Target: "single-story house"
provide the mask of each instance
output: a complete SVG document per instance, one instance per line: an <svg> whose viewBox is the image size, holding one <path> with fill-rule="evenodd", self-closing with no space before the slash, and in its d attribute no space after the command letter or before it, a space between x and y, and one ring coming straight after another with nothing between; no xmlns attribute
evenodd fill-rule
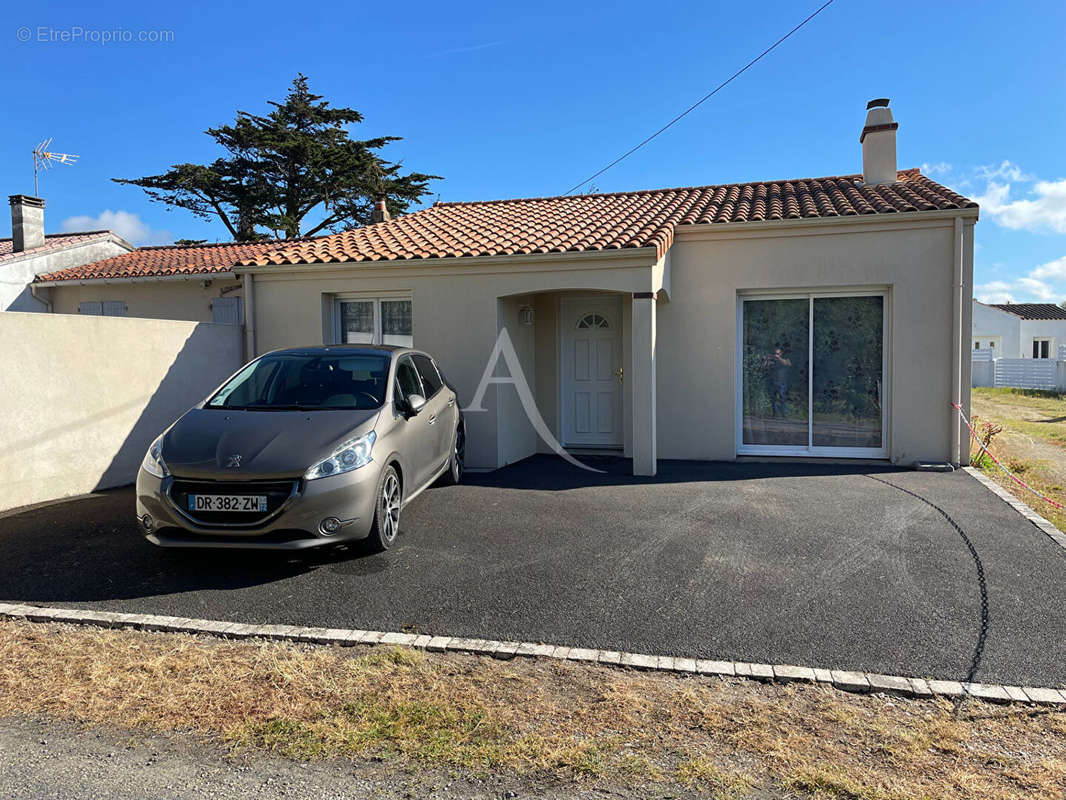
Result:
<svg viewBox="0 0 1066 800"><path fill-rule="evenodd" d="M299 344L351 342L411 343L434 354L467 407L468 467L492 469L547 450L516 387L483 380L524 380L550 433L570 450L625 453L637 475L654 475L658 458L731 460L740 457L879 458L903 465L922 460L961 462L966 440L954 403L969 411L970 362L963 333L971 327L973 242L978 205L912 169L896 171L896 122L885 100L870 102L861 136L863 173L820 178L482 202L447 202L391 220L379 204L377 222L359 229L279 246L242 259L231 271L241 277L248 354ZM51 287L56 308L74 309L62 280Z"/></svg>
<svg viewBox="0 0 1066 800"><path fill-rule="evenodd" d="M37 276L55 271L93 263L134 249L133 245L108 230L51 234L44 234L44 199L25 195L10 195L12 237L0 239L0 311L44 312L48 310L47 302L36 296L33 282Z"/></svg>
<svg viewBox="0 0 1066 800"><path fill-rule="evenodd" d="M1029 358L1058 359L1059 345L1066 345L1066 310L1055 304L1047 303L987 304L974 300L972 318L972 346L974 350L991 350L996 358Z"/></svg>
<svg viewBox="0 0 1066 800"><path fill-rule="evenodd" d="M143 247L95 263L59 270L38 276L33 286L37 296L48 301L54 313L126 316L210 322L226 324L243 324L244 318L241 282L231 269L239 262L279 248L283 243L277 240Z"/></svg>

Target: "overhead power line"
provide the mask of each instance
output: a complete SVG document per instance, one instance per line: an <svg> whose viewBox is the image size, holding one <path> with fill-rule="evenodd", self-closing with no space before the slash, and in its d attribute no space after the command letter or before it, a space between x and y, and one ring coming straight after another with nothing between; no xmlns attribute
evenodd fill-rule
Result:
<svg viewBox="0 0 1066 800"><path fill-rule="evenodd" d="M595 173L569 189L565 194L569 195L577 189L598 177L637 151L674 125L741 75L797 32L835 1L828 0L824 4L724 81L685 110L652 134Z"/></svg>

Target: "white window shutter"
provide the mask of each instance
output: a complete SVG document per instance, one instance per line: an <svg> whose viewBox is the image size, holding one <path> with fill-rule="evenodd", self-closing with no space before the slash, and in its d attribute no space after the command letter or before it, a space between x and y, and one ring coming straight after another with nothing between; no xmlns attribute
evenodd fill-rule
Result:
<svg viewBox="0 0 1066 800"><path fill-rule="evenodd" d="M102 306L102 312L104 316L126 316L126 303L123 301L103 301Z"/></svg>
<svg viewBox="0 0 1066 800"><path fill-rule="evenodd" d="M95 315L103 315L103 304L99 301L85 301L79 303L78 310L78 314Z"/></svg>

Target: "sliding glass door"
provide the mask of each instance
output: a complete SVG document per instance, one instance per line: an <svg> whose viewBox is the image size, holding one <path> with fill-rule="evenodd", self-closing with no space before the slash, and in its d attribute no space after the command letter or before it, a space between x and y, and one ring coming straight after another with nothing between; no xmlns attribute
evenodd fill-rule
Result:
<svg viewBox="0 0 1066 800"><path fill-rule="evenodd" d="M885 294L879 293L853 295L810 293L786 296L742 298L739 305L738 453L851 457L882 457L888 454L885 432Z"/></svg>

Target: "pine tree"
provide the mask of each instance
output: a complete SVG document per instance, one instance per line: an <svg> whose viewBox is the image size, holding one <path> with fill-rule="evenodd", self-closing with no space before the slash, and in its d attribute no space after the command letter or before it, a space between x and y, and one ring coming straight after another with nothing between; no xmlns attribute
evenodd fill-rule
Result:
<svg viewBox="0 0 1066 800"><path fill-rule="evenodd" d="M309 90L307 78L299 73L283 102L269 101L272 110L264 116L238 111L235 122L205 131L227 152L209 165L179 163L163 174L133 179L112 179L121 184L140 186L152 200L188 210L202 219L218 218L236 241L249 241L270 236L293 238L352 228L369 223L374 201L384 198L391 215L400 215L429 192L428 183L440 176L420 173L401 173L402 164L387 161L378 154L381 149L402 137L384 136L366 140L353 140L348 127L363 120L362 114L351 108L335 108Z"/></svg>

